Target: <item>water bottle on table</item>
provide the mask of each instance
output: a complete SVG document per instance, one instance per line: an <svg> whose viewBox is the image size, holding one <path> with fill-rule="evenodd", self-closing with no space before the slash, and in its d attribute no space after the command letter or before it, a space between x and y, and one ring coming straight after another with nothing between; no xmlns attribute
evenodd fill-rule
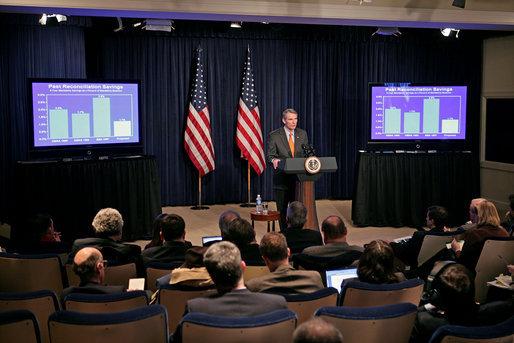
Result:
<svg viewBox="0 0 514 343"><path fill-rule="evenodd" d="M256 213L258 214L262 214L262 200L260 194L258 194L256 200Z"/></svg>

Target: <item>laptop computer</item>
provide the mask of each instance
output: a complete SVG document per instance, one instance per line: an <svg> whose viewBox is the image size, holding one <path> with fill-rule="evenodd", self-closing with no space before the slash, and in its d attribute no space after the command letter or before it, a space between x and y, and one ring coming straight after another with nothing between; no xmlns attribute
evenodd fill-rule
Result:
<svg viewBox="0 0 514 343"><path fill-rule="evenodd" d="M222 240L222 237L220 236L205 236L207 237L202 237L202 245L204 245L209 242Z"/></svg>
<svg viewBox="0 0 514 343"><path fill-rule="evenodd" d="M333 287L337 289L340 294L341 291L341 286L343 281L353 279L358 280L357 272L357 268L346 268L348 269L329 270L325 271L327 283L327 287Z"/></svg>

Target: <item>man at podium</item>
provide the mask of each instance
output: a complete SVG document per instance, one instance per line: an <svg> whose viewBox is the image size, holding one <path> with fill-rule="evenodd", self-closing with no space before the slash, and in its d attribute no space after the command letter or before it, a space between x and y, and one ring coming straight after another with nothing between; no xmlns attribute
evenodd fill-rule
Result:
<svg viewBox="0 0 514 343"><path fill-rule="evenodd" d="M276 169L281 159L292 158L301 158L305 157L302 145L308 144L308 139L306 131L297 127L298 117L296 110L289 108L283 111L282 116L283 127L273 131L269 134L268 147L268 162L273 165L274 171L274 176L273 178L277 209L280 213L280 218L279 222L281 231L287 228L286 217L287 208L289 202L295 199L295 178Z"/></svg>

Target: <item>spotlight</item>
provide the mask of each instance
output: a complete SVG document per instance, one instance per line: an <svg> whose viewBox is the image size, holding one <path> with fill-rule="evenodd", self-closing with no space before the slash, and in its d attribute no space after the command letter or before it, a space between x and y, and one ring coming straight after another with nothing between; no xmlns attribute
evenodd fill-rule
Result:
<svg viewBox="0 0 514 343"><path fill-rule="evenodd" d="M460 31L460 29L450 28L443 28L445 29L440 29L441 34L446 37L448 37L450 36L452 32L456 32L455 36L457 39Z"/></svg>
<svg viewBox="0 0 514 343"><path fill-rule="evenodd" d="M461 8L464 8L466 3L466 0L454 0L452 4L453 6Z"/></svg>
<svg viewBox="0 0 514 343"><path fill-rule="evenodd" d="M230 27L232 28L236 28L240 29L242 26L242 22L231 22Z"/></svg>

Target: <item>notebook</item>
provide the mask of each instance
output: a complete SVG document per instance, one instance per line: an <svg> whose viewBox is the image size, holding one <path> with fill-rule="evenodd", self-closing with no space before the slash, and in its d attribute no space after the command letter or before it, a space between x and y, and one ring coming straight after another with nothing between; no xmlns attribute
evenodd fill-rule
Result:
<svg viewBox="0 0 514 343"><path fill-rule="evenodd" d="M341 285L344 280L353 279L358 279L357 272L357 268L347 268L349 269L327 270L326 273L327 287L333 287L337 289L340 294L341 291Z"/></svg>
<svg viewBox="0 0 514 343"><path fill-rule="evenodd" d="M207 237L202 237L202 245L204 245L209 242L214 241L222 240L222 237L220 236L205 236Z"/></svg>

